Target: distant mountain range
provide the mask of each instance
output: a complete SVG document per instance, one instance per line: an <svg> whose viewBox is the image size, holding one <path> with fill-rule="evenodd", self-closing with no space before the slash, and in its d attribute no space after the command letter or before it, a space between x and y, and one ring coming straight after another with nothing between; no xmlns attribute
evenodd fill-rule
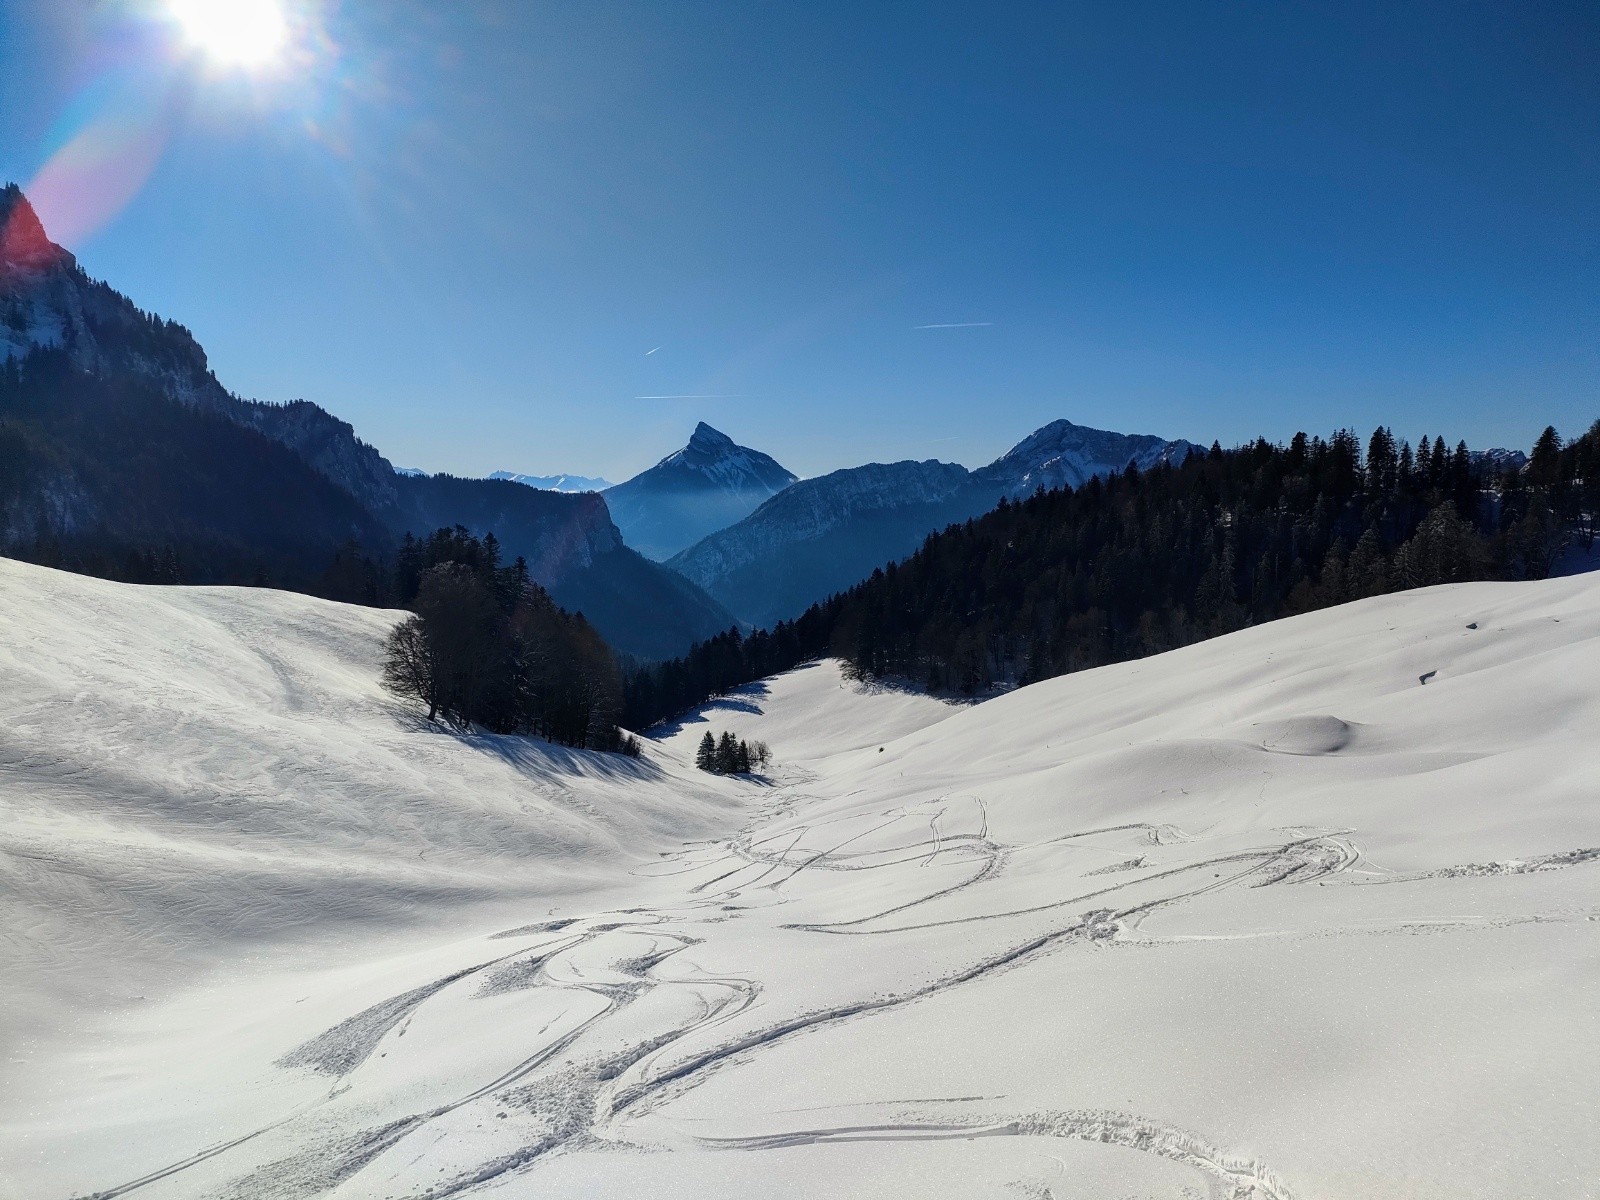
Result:
<svg viewBox="0 0 1600 1200"><path fill-rule="evenodd" d="M221 385L189 330L147 312L81 270L71 254L52 243L19 189L0 188L0 553L44 555L44 547L72 545L82 561L100 563L154 547L179 547L208 564L209 579L236 582L255 576L304 585L349 541L381 556L403 535L456 525L498 537L508 558L520 555L561 605L584 612L616 649L640 657L669 657L737 622L767 627L903 558L939 528L981 515L1001 501L1125 471L1179 463L1201 448L1191 442L1098 430L1060 419L1035 431L994 462L975 470L938 460L871 463L801 481L774 459L701 422L682 448L622 484L574 475L529 476L500 470L482 480L394 467L347 424L305 399L274 405L240 398ZM1474 453L1479 465L1517 470L1528 460L1519 450Z"/></svg>
<svg viewBox="0 0 1600 1200"><path fill-rule="evenodd" d="M600 492L612 487L612 483L602 478L563 474L544 476L537 476L501 471L491 472L488 478L494 480L507 480L537 489L571 493Z"/></svg>
<svg viewBox="0 0 1600 1200"><path fill-rule="evenodd" d="M62 543L102 557L143 545L176 545L211 564L220 579L247 562L268 563L286 579L314 577L341 543L354 540L371 552L386 552L400 534L461 524L478 534L494 531L509 557L524 555L537 579L567 608L581 608L616 649L649 658L675 654L733 622L727 611L692 584L627 548L600 495L537 490L508 481L401 474L344 422L306 400L271 405L239 398L220 384L188 329L138 309L128 298L85 275L70 253L53 244L18 187L0 188L0 365L10 372L0 390L0 554Z"/></svg>
<svg viewBox="0 0 1600 1200"><path fill-rule="evenodd" d="M795 482L797 477L767 455L735 443L728 436L702 422L697 425L687 445L640 474L602 493L626 543L650 558L663 561L712 533L736 523Z"/></svg>
<svg viewBox="0 0 1600 1200"><path fill-rule="evenodd" d="M602 478L563 474L543 476L521 474L502 470L492 472L485 478L495 481L507 481L542 490L570 493L599 492L614 485ZM396 474L411 477L427 477L431 473L420 468L394 467Z"/></svg>
<svg viewBox="0 0 1600 1200"><path fill-rule="evenodd" d="M1135 465L1144 471L1163 463L1179 464L1198 448L1194 443L1095 430L1060 419L1034 432L996 461L975 471L935 460L866 465L795 483L736 524L716 532L668 560L667 565L694 581L746 623L764 627L799 614L811 604L864 579L876 568L909 555L934 531L989 511L1004 497L1013 498L1064 485L1076 487Z"/></svg>

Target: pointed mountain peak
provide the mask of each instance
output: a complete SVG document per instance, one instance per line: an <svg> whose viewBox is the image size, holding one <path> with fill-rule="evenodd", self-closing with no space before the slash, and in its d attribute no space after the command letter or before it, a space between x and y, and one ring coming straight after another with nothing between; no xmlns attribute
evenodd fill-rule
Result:
<svg viewBox="0 0 1600 1200"><path fill-rule="evenodd" d="M734 448L735 444L732 439L701 420L696 426L688 443L689 447L709 451L718 451Z"/></svg>
<svg viewBox="0 0 1600 1200"><path fill-rule="evenodd" d="M20 188L13 183L0 188L0 268L43 269L67 257L65 252L50 241L36 212Z"/></svg>
<svg viewBox="0 0 1600 1200"><path fill-rule="evenodd" d="M737 444L732 438L704 422L698 422L687 445L669 455L653 467L606 491L608 506L628 545L653 559L664 560L709 534L740 520L772 496L793 483L796 477L765 453Z"/></svg>

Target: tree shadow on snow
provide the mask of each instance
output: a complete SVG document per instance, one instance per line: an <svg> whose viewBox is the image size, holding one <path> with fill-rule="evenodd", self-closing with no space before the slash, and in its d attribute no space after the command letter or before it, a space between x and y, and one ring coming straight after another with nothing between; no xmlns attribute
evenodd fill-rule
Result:
<svg viewBox="0 0 1600 1200"><path fill-rule="evenodd" d="M764 712L757 701L771 694L765 680L737 687L727 694L713 698L683 716L651 726L645 735L652 739L666 738L689 728L711 724L717 714L734 712L758 716Z"/></svg>
<svg viewBox="0 0 1600 1200"><path fill-rule="evenodd" d="M428 733L451 738L473 750L500 758L525 777L543 779L580 777L615 782L653 782L666 778L666 771L647 757L633 758L619 753L595 751L560 745L531 735L493 734L474 729L458 729L441 720L430 721L419 710L395 703L390 711L400 729L413 733Z"/></svg>

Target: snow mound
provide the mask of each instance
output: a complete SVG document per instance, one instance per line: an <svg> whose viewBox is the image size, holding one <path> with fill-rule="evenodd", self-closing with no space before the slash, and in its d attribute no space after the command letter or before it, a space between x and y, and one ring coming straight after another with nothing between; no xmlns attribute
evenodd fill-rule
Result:
<svg viewBox="0 0 1600 1200"><path fill-rule="evenodd" d="M1332 715L1320 714L1295 717L1266 723L1255 728L1262 749L1275 753L1297 755L1315 755L1336 753L1347 748L1354 739L1355 729L1351 724Z"/></svg>

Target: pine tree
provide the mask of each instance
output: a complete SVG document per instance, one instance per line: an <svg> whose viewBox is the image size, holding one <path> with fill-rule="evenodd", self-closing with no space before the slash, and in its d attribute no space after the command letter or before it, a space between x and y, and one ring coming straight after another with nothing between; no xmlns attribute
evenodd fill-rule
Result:
<svg viewBox="0 0 1600 1200"><path fill-rule="evenodd" d="M1528 480L1533 486L1547 488L1554 486L1559 479L1562 442L1556 430L1548 425L1535 443L1528 463Z"/></svg>
<svg viewBox="0 0 1600 1200"><path fill-rule="evenodd" d="M703 735L696 753L695 764L699 769L709 772L716 771L716 744L712 734L709 730Z"/></svg>
<svg viewBox="0 0 1600 1200"><path fill-rule="evenodd" d="M715 755L715 770L721 774L731 774L737 770L737 745L731 732L724 731L717 744Z"/></svg>

